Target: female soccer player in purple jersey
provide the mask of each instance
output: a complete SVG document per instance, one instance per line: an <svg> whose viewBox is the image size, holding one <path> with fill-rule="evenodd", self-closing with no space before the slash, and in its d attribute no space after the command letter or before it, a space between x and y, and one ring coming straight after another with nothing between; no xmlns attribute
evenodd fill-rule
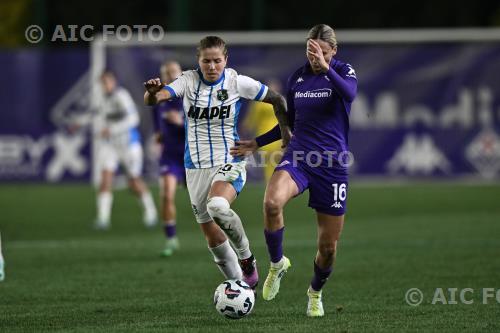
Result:
<svg viewBox="0 0 500 333"><path fill-rule="evenodd" d="M176 217L175 196L178 183L185 183L184 156L184 113L182 103L182 99L177 98L159 103L153 107L153 121L157 137L157 141L161 144L161 154L159 162L160 182L160 191L161 209L160 214L163 221L163 226L166 238L165 246L161 253L162 256L167 257L172 255L174 251L178 250L179 246L176 229ZM166 61L160 68L161 79L165 84L169 84L182 74L181 66L176 61Z"/></svg>
<svg viewBox="0 0 500 333"><path fill-rule="evenodd" d="M289 123L292 127L293 136L280 163L277 167L266 189L264 202L265 236L271 261L269 273L263 287L263 297L267 300L273 299L279 291L281 278L291 265L289 259L283 255L282 245L284 228L283 208L290 199L309 189L309 206L316 210L318 231L318 248L314 264L314 274L307 293L309 300L307 310L307 316L323 316L324 312L321 299L321 290L333 270L337 244L343 227L346 205L348 181L346 161L342 157L348 155L348 145L349 115L352 102L356 94L357 82L354 69L350 65L333 58L337 51L337 43L334 30L327 25L321 24L313 27L309 32L307 40L307 63L296 71L289 79L287 87L287 99ZM241 141L231 150L234 156L244 155L280 138L280 128L275 128L251 141Z"/></svg>

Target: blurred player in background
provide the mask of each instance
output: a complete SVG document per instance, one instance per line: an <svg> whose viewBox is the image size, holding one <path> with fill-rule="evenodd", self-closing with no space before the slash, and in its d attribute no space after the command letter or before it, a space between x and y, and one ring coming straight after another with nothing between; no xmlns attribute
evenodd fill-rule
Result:
<svg viewBox="0 0 500 333"><path fill-rule="evenodd" d="M249 131L255 136L259 136L267 132L277 125L277 120L274 114L273 106L269 104L258 101L253 101L250 107L244 122L244 128ZM264 176L266 183L269 181L273 173L277 163L281 158L281 149L282 141L278 140L261 148L264 165ZM281 82L277 79L273 78L267 81L269 88L281 94L282 88Z"/></svg>
<svg viewBox="0 0 500 333"><path fill-rule="evenodd" d="M137 109L128 91L118 85L114 74L106 70L101 76L101 81L104 93L103 101L96 115L96 133L100 141L98 145L98 161L101 174L100 183L97 198L97 211L96 228L101 229L106 229L110 227L110 218L113 198L112 193L112 185L113 177L120 164L123 168L128 178L129 187L139 198L143 208L143 221L146 226L151 227L157 223L157 213L153 198L147 186L141 178L143 162L143 152L138 129L139 117Z"/></svg>
<svg viewBox="0 0 500 333"><path fill-rule="evenodd" d="M161 253L162 256L170 256L178 249L179 243L176 234L176 218L175 195L178 182L185 183L184 154L184 113L181 99L176 98L163 101L154 106L153 110L154 116L154 123L157 140L162 146L159 164L160 170L160 186L161 214L166 240L165 247ZM169 84L182 74L181 66L176 61L167 61L160 67L161 81L165 84Z"/></svg>
<svg viewBox="0 0 500 333"><path fill-rule="evenodd" d="M164 86L158 78L145 82L146 92L144 98L146 104L151 105L175 97L182 97L186 116L186 141L184 157L188 190L196 219L200 226L216 263L227 279L242 279L254 289L258 283L258 276L255 258L250 250L249 242L239 216L230 206L242 189L246 180L245 160L238 158L233 158L228 149L239 139L237 131L238 118L241 98L263 101L273 104L277 116L281 121L286 120L286 103L283 97L263 84L249 77L240 75L234 70L226 67L228 54L226 44L220 37L208 36L201 40L197 50L199 69L187 71L171 84ZM288 133L283 133L285 141Z"/></svg>
<svg viewBox="0 0 500 333"><path fill-rule="evenodd" d="M264 202L265 234L266 242L271 261L269 272L263 287L263 299L272 300L279 291L281 279L291 265L289 259L283 255L282 245L284 229L283 208L289 200L309 189L309 207L316 210L318 237L318 248L314 264L313 278L307 291L308 298L307 315L315 317L324 315L321 290L333 270L337 244L343 227L347 198L348 175L346 162L339 159L339 154L348 151L349 116L352 102L357 92L357 79L353 66L334 59L337 49L337 42L334 30L327 25L321 24L314 27L309 31L306 51L308 62L294 73L289 79L287 87L287 99L289 123L293 125L293 136L281 162L277 167L266 189ZM280 135L280 129L276 126L273 130L251 141L242 141L231 150L235 156L243 155L278 139ZM308 154L317 158L313 163L306 163ZM297 158L299 152L303 158Z"/></svg>
<svg viewBox="0 0 500 333"><path fill-rule="evenodd" d="M4 280L5 278L5 273L4 269L5 265L4 258L2 252L1 235L0 236L0 282Z"/></svg>

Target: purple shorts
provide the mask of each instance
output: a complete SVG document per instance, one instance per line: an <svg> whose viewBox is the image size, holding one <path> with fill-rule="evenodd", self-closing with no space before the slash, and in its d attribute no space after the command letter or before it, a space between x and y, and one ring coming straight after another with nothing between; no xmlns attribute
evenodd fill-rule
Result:
<svg viewBox="0 0 500 333"><path fill-rule="evenodd" d="M162 153L159 163L159 167L160 175L163 176L168 175L172 175L176 177L178 182L185 182L185 171L184 164L183 155L179 154L171 154L167 155Z"/></svg>
<svg viewBox="0 0 500 333"><path fill-rule="evenodd" d="M288 172L297 185L300 194L309 188L309 201L308 206L314 209L318 212L335 216L340 216L345 214L347 201L348 178L344 171L335 170L335 168L322 166L309 166L303 161L295 161L295 163L289 153L285 155L274 171L284 170Z"/></svg>

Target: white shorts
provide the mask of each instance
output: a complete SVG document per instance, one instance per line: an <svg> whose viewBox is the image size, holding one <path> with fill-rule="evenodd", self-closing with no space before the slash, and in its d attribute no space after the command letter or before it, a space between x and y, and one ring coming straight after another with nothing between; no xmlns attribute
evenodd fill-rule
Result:
<svg viewBox="0 0 500 333"><path fill-rule="evenodd" d="M105 143L99 146L98 163L100 163L100 169L113 172L117 171L119 164L123 167L127 175L128 176L134 178L141 176L143 164L143 153L142 146L138 143L133 144L122 148L119 148L110 144Z"/></svg>
<svg viewBox="0 0 500 333"><path fill-rule="evenodd" d="M246 182L246 168L245 170L246 161L241 162L228 163L210 168L196 169L186 169L186 181L192 207L195 216L198 223L206 223L212 220L207 210L208 195L212 184L216 181L225 181L232 184L238 195Z"/></svg>

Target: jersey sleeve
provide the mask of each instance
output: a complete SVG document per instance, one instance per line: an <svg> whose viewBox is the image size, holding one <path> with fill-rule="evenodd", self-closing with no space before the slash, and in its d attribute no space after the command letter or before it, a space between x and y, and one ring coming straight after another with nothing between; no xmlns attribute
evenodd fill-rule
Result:
<svg viewBox="0 0 500 333"><path fill-rule="evenodd" d="M237 89L240 96L246 99L260 101L264 99L268 91L268 87L264 84L247 76L241 75L237 75Z"/></svg>
<svg viewBox="0 0 500 333"><path fill-rule="evenodd" d="M355 71L350 64L345 64L340 68L338 72L333 68L331 66L327 72L328 79L330 79L334 87L341 97L347 101L352 103L357 92L357 79Z"/></svg>
<svg viewBox="0 0 500 333"><path fill-rule="evenodd" d="M182 75L169 84L162 88L168 91L169 91L173 99L175 97L179 98L183 96L186 90L187 85L188 81L188 75L183 73Z"/></svg>

